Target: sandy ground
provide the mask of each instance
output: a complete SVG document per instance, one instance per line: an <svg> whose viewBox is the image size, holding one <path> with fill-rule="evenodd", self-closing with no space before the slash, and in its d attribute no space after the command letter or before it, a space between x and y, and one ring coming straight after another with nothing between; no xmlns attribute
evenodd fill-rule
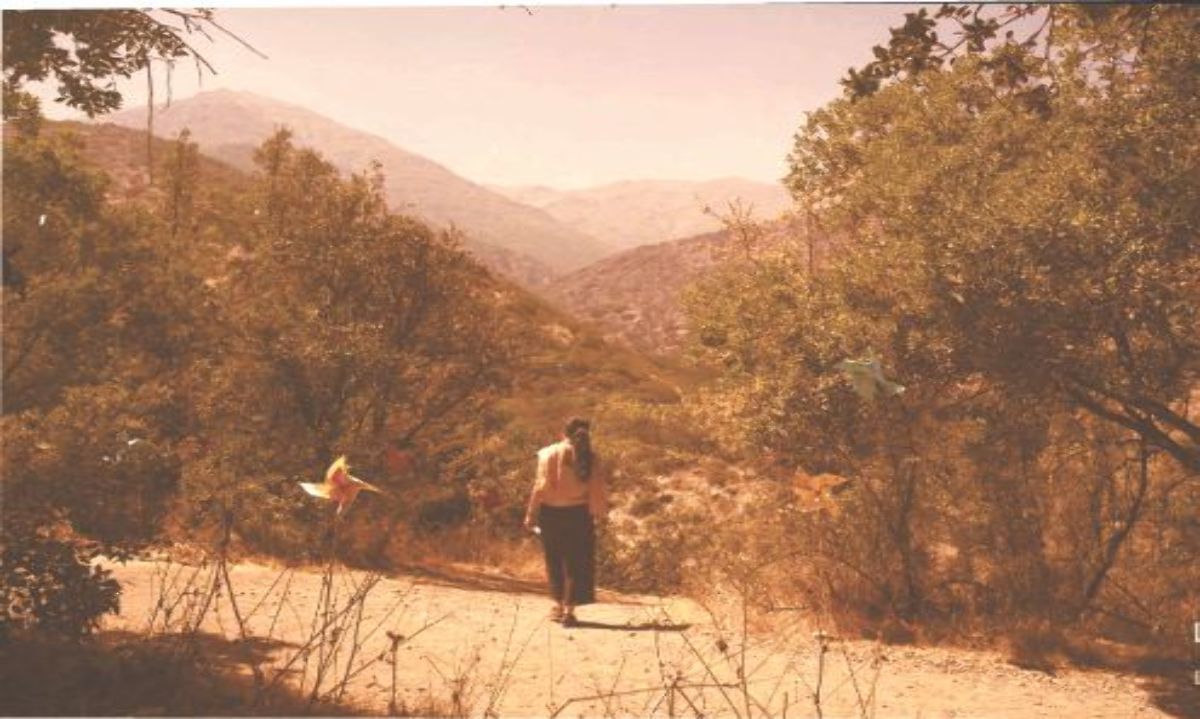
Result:
<svg viewBox="0 0 1200 719"><path fill-rule="evenodd" d="M819 687L823 716L936 717L1165 717L1136 677L1093 671L1063 671L1054 676L1013 667L996 654L944 648L882 647L862 641L831 641L821 663L819 642L802 622L787 623L744 640L691 601L601 593L601 602L578 611L584 625L568 630L547 620L549 604L537 583L460 568L381 578L365 597L357 641L344 640L338 662L322 680L354 672L343 698L373 713L386 713L393 698L393 663L389 651L395 639L395 705L426 712L458 709L477 716L671 716L819 715L812 700ZM322 588L321 570L292 570L244 562L230 569L239 611L266 656L265 677L294 658L310 636ZM212 584L192 566L135 560L112 569L125 588L121 614L107 622L107 628L146 631L159 596L180 598L188 577L196 576L198 587ZM227 599L220 602L201 628L236 639L240 631ZM342 606L369 575L338 569L331 584L336 605ZM293 660L286 677L310 687L316 675L314 654ZM745 691L741 685L739 666L745 666ZM173 613L177 617L188 600L186 595Z"/></svg>

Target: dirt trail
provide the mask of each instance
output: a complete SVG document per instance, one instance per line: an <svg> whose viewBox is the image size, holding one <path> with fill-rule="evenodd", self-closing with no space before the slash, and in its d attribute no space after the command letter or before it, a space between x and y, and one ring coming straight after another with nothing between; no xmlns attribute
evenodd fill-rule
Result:
<svg viewBox="0 0 1200 719"><path fill-rule="evenodd" d="M747 716L745 693L736 688L689 688L697 684L738 683L740 638L720 629L700 606L686 600L601 594L601 603L580 609L583 626L567 630L547 620L548 604L536 583L478 571L449 570L383 578L365 602L358 662L371 661L389 650L388 630L406 637L399 646L397 699L411 709L448 709L456 692L462 707L479 716L489 708L502 716L622 716L670 715ZM819 646L800 623L748 641L745 662L752 713L760 716L762 706L777 715L816 716L810 693L820 673L824 716L859 716L860 705L873 705L876 717L1165 717L1134 677L1100 672L1065 671L1053 676L1010 666L996 654L937 648L878 647L865 641L833 642L819 671ZM239 605L253 635L283 640L270 650L278 663L306 639L321 589L321 573L301 570L282 577L280 568L244 562L231 569ZM121 613L105 625L112 629L144 630L166 565L144 560L113 568L125 588ZM393 672L389 661L373 662L348 684L347 699L373 713L387 712ZM204 627L234 639L238 627L226 602ZM358 571L337 573L335 584L344 597L364 575ZM879 651L883 653L872 700L870 689ZM673 694L662 689L677 678L682 690ZM577 698L612 694L602 699L570 701Z"/></svg>

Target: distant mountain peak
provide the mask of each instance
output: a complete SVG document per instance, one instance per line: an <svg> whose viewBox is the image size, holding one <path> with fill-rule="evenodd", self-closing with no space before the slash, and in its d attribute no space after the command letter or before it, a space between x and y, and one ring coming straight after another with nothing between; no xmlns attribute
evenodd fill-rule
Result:
<svg viewBox="0 0 1200 719"><path fill-rule="evenodd" d="M578 190L560 190L539 186L494 189L517 201L541 208L561 222L616 247L624 249L713 232L723 228L720 219L712 214L727 212L730 203L739 202L753 210L754 219L771 220L791 207L791 197L781 183L765 183L738 177L725 177L708 180L626 180Z"/></svg>
<svg viewBox="0 0 1200 719"><path fill-rule="evenodd" d="M180 103L199 101L225 101L236 100L259 103L265 105L283 106L316 114L318 114L300 105L250 91L222 87L206 90L202 90L189 97L176 101Z"/></svg>

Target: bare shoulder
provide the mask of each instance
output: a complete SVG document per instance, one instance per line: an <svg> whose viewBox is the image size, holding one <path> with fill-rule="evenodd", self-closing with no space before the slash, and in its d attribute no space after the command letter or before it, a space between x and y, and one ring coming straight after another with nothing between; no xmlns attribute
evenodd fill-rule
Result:
<svg viewBox="0 0 1200 719"><path fill-rule="evenodd" d="M539 461L546 461L552 458L562 455L570 445L564 442L558 442L545 446L538 450L537 455Z"/></svg>

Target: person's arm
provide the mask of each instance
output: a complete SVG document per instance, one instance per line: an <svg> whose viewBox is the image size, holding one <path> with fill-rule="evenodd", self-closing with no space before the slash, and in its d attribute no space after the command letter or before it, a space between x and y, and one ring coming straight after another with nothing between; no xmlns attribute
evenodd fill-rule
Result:
<svg viewBox="0 0 1200 719"><path fill-rule="evenodd" d="M532 531L535 527L538 511L541 505L549 475L553 468L553 456L544 452L538 452L537 470L533 487L524 521L524 527Z"/></svg>
<svg viewBox="0 0 1200 719"><path fill-rule="evenodd" d="M526 514L524 520L524 527L528 530L532 531L536 525L536 519L541 502L543 491L539 480L535 485L534 489L531 494Z"/></svg>

